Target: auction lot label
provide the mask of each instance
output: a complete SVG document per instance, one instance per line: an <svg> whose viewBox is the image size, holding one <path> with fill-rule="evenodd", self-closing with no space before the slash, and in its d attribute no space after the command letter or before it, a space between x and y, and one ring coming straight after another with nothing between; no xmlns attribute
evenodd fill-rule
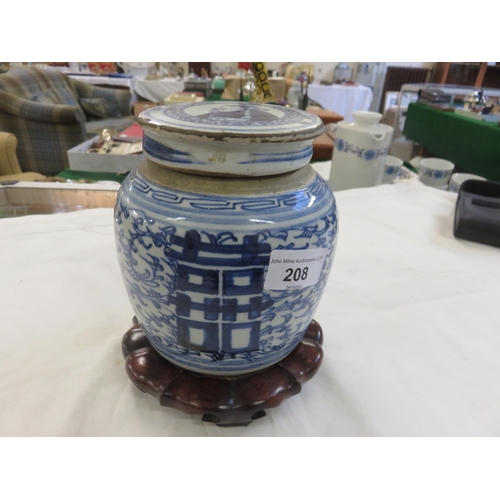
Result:
<svg viewBox="0 0 500 500"><path fill-rule="evenodd" d="M269 290L290 290L301 289L316 284L319 279L324 260L328 252L327 248L318 248L320 249L300 250L272 250L270 258L269 266L264 284L264 289Z"/></svg>

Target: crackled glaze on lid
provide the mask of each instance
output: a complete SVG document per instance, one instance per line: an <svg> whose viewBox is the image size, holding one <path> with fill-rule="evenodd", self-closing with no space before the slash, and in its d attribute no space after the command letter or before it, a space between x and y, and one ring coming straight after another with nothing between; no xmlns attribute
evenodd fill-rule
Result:
<svg viewBox="0 0 500 500"><path fill-rule="evenodd" d="M324 132L322 121L315 115L302 111L275 105L240 102L202 102L150 108L139 115L138 120L144 130L143 151L146 157L158 164L174 169L199 174L209 174L231 176L257 176L274 175L295 170L307 164L312 156L312 141Z"/></svg>
<svg viewBox="0 0 500 500"><path fill-rule="evenodd" d="M175 132L210 140L227 140L236 139L247 141L258 138L274 142L307 140L321 135L323 128L321 120L315 115L302 111L275 105L243 102L203 102L151 108L142 112L137 120L146 131L151 130L161 133Z"/></svg>

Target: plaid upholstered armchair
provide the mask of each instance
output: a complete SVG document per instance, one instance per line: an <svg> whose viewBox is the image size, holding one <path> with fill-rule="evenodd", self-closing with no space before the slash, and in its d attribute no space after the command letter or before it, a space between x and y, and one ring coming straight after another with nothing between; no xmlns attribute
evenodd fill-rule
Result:
<svg viewBox="0 0 500 500"><path fill-rule="evenodd" d="M80 82L56 71L36 69L20 66L0 75L0 130L14 134L18 140L17 155L22 172L32 171L51 176L56 175L69 166L67 150L83 142L104 128L114 128L120 131L133 123L134 119L131 113L131 97L129 91L102 88Z"/></svg>
<svg viewBox="0 0 500 500"><path fill-rule="evenodd" d="M22 172L19 165L16 152L17 144L17 138L12 134L0 131L0 182L9 181L38 181L45 180L46 177L36 172Z"/></svg>

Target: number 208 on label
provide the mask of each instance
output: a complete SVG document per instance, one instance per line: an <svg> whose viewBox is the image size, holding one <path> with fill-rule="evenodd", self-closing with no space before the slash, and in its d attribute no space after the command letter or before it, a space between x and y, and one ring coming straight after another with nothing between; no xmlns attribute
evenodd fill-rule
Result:
<svg viewBox="0 0 500 500"><path fill-rule="evenodd" d="M327 253L327 249L321 249L301 250L275 250L271 253L268 271L265 279L264 288L268 290L290 290L299 289L316 284L319 279L324 262Z"/></svg>

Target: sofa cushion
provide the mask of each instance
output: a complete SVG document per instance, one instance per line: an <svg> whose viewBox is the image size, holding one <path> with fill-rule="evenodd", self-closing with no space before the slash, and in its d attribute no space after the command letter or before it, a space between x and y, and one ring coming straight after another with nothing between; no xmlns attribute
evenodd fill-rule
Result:
<svg viewBox="0 0 500 500"><path fill-rule="evenodd" d="M36 92L31 96L31 100L32 100L39 103L46 104L58 104L58 101L56 97L53 92L49 89L48 89L44 91L41 90Z"/></svg>
<svg viewBox="0 0 500 500"><path fill-rule="evenodd" d="M114 99L103 97L96 97L92 98L79 98L79 101L85 112L90 118L118 118L122 116L118 102Z"/></svg>
<svg viewBox="0 0 500 500"><path fill-rule="evenodd" d="M43 95L49 90L54 97L56 104L64 104L77 107L81 111L83 120L83 110L79 102L77 93L69 78L65 75L57 71L52 70L44 71L34 68L30 68L23 66L17 66L1 76L0 89L6 92L28 100L33 100L34 95Z"/></svg>

